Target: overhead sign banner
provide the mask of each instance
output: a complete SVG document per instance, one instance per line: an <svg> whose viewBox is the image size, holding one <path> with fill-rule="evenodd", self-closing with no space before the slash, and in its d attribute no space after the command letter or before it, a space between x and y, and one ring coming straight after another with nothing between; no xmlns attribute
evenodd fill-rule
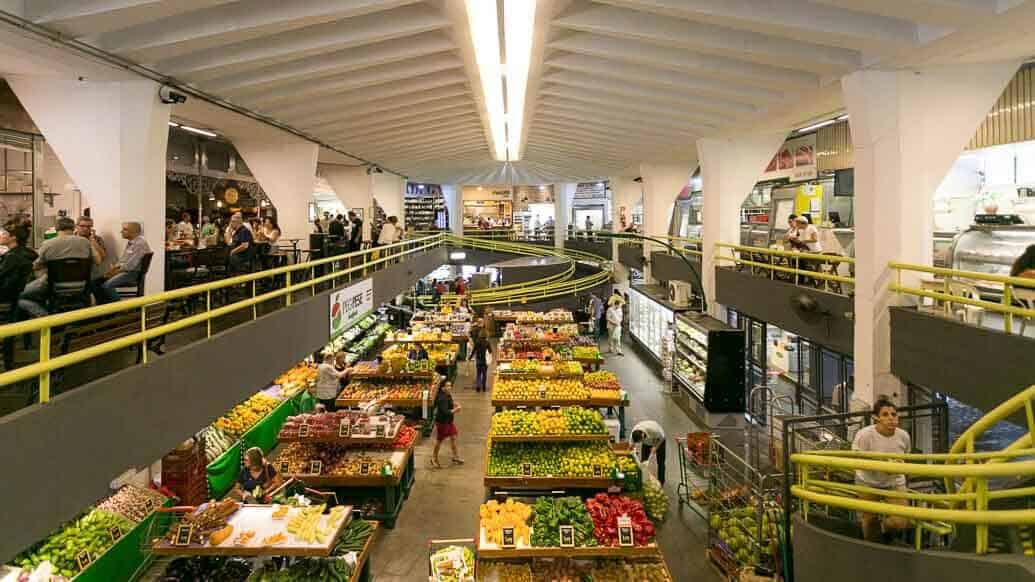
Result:
<svg viewBox="0 0 1035 582"><path fill-rule="evenodd" d="M816 133L806 135L792 139L786 140L760 177L758 181L788 179L792 182L811 180L816 179L818 175L816 161Z"/></svg>
<svg viewBox="0 0 1035 582"><path fill-rule="evenodd" d="M374 305L373 286L372 279L368 278L344 289L333 293L329 295L330 307L330 337L334 338L358 321L363 315L373 309Z"/></svg>

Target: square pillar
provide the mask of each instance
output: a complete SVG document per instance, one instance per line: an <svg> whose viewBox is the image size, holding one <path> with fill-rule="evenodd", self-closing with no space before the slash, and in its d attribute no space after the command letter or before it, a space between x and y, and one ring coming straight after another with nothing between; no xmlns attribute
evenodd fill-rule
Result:
<svg viewBox="0 0 1035 582"><path fill-rule="evenodd" d="M319 146L314 143L285 135L272 140L234 139L233 143L276 208L278 221L283 239L302 239L308 242L308 236L312 229L308 217L309 205L312 201L313 185L316 174L316 167Z"/></svg>
<svg viewBox="0 0 1035 582"><path fill-rule="evenodd" d="M671 164L642 163L640 167L643 189L643 222L645 235L664 239L668 236L674 202L681 190L689 184L690 175L697 167L697 160L693 159L687 163ZM652 278L650 270L650 256L651 247L649 242L644 241L644 255L648 260L644 272L645 282L656 283Z"/></svg>
<svg viewBox="0 0 1035 582"><path fill-rule="evenodd" d="M442 184L441 189L448 215L448 229L454 236L463 236L462 186L455 184Z"/></svg>
<svg viewBox="0 0 1035 582"><path fill-rule="evenodd" d="M555 230L554 235L554 246L559 249L564 248L564 246L571 217L574 195L577 189L578 183L563 183L554 185L554 193L555 215L554 225Z"/></svg>

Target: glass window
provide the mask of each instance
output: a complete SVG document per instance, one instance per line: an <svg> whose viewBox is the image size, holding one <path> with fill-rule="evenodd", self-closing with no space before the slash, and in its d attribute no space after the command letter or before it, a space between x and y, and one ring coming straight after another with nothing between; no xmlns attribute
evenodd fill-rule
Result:
<svg viewBox="0 0 1035 582"><path fill-rule="evenodd" d="M230 164L231 148L228 144L217 142L204 142L204 149L206 156L206 168L216 171L223 172L228 172Z"/></svg>

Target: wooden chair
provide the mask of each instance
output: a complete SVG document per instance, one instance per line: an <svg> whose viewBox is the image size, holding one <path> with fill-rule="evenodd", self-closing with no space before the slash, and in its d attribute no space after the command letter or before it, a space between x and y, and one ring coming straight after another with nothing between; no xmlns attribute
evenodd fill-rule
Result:
<svg viewBox="0 0 1035 582"><path fill-rule="evenodd" d="M133 284L116 288L116 291L121 299L140 297L144 296L145 284L145 279L148 271L151 265L154 253L153 252L145 254L142 258L137 279Z"/></svg>
<svg viewBox="0 0 1035 582"><path fill-rule="evenodd" d="M47 291L46 309L51 313L57 313L91 306L89 291L89 285L93 263L92 259L88 258L78 259L70 258L49 261L46 263L47 269Z"/></svg>

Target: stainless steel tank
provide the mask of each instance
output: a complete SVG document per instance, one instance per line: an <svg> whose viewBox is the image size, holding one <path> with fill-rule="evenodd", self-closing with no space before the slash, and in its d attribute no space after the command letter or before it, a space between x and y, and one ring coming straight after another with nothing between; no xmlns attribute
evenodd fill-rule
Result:
<svg viewBox="0 0 1035 582"><path fill-rule="evenodd" d="M1000 275L1009 275L1012 264L1024 251L1030 245L1035 244L1035 225L972 225L969 229L959 234L949 249L948 262L952 269Z"/></svg>

